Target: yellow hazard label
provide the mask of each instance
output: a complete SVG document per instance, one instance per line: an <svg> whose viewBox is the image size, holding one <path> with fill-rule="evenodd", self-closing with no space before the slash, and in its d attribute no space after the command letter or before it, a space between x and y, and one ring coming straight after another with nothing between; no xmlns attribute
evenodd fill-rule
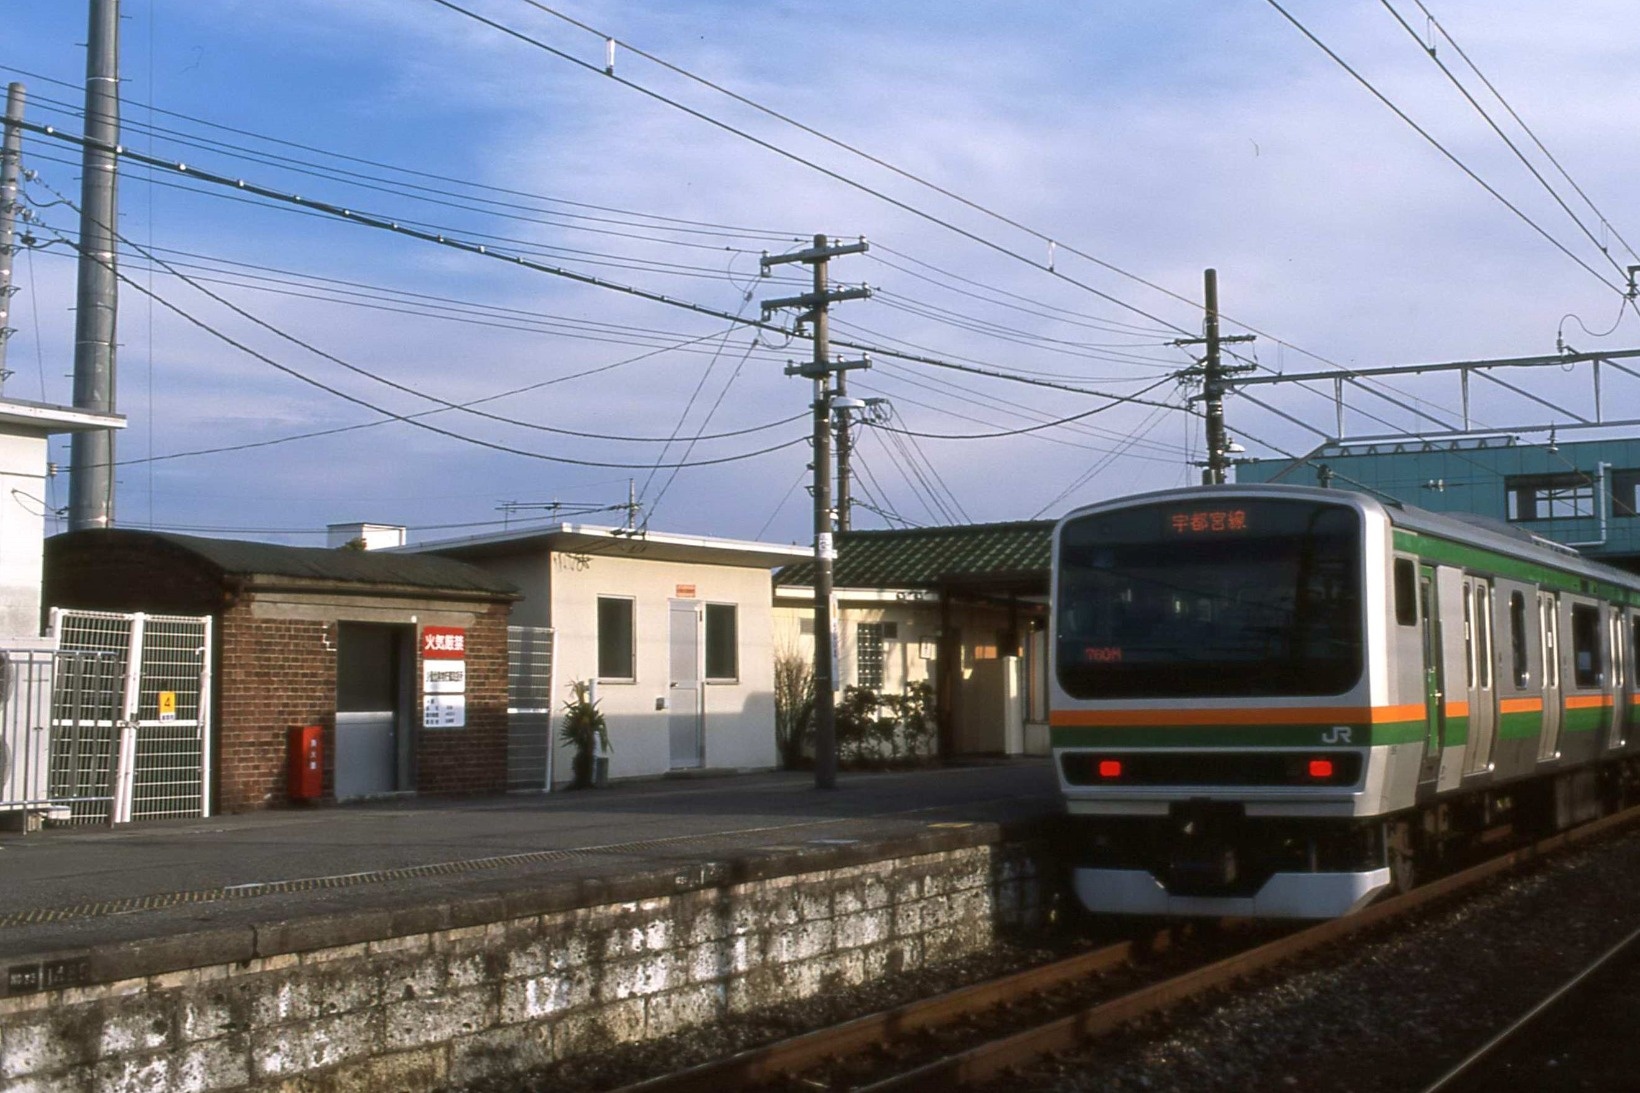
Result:
<svg viewBox="0 0 1640 1093"><path fill-rule="evenodd" d="M177 702L175 691L159 691L158 696L158 721L174 721L176 717Z"/></svg>

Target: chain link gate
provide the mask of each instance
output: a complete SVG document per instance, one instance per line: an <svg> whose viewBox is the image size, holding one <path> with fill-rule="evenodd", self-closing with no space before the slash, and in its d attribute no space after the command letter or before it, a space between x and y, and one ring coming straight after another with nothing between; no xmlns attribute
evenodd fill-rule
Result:
<svg viewBox="0 0 1640 1093"><path fill-rule="evenodd" d="M65 823L122 823L137 820L209 815L211 640L211 618L52 609L52 632L58 645L52 695L46 781L51 806L46 819Z"/></svg>

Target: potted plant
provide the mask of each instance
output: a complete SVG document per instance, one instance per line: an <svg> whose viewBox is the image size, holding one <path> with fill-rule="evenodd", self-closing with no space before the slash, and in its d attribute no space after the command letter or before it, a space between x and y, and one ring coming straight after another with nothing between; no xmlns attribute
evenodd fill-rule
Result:
<svg viewBox="0 0 1640 1093"><path fill-rule="evenodd" d="M565 702L565 712L560 735L561 742L574 746L575 752L572 762L573 779L571 789L590 788L594 783L594 771L595 759L600 749L605 752L611 750L605 716L592 696L590 681L576 680L571 683L572 699Z"/></svg>

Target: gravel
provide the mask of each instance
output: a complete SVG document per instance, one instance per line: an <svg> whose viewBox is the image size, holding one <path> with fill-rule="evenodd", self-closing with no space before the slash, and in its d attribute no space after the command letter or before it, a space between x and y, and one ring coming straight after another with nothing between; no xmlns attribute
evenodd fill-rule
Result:
<svg viewBox="0 0 1640 1093"><path fill-rule="evenodd" d="M1190 1091L1292 1090L1385 1093L1422 1089L1640 924L1635 878L1640 875L1640 834L1628 834L1495 884L1480 894L1406 922L1352 938L1283 971L1160 1018L1076 1057L1056 1059L993 1085L993 1090L1099 1091L1103 1093Z"/></svg>

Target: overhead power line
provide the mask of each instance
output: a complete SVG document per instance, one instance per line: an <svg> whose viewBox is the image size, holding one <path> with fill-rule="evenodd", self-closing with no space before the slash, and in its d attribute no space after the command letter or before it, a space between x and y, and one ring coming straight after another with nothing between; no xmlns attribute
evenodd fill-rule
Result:
<svg viewBox="0 0 1640 1093"><path fill-rule="evenodd" d="M472 12L449 0L433 0L434 2L590 72L598 73L634 91L817 172L954 233L1136 313L1174 332L1189 333L1180 327L1055 270L1052 257L1058 249L1077 256L1179 302L1195 307L1193 300L963 196L691 72L536 0L523 0L527 5L597 37L612 47L618 46L663 68L895 174L1032 237L1047 246L1049 258L1045 264L780 147L616 74L613 63L601 68L510 27ZM1345 367L1340 364L1225 314L1220 318L1335 368Z"/></svg>
<svg viewBox="0 0 1640 1093"><path fill-rule="evenodd" d="M308 375L265 354L228 335L127 275L114 268L114 276L123 284L147 297L185 321L245 354L282 373L343 400L414 427L469 444L513 455L567 465L636 470L650 468L650 463L625 463L580 459L526 450L441 428L411 415L401 414L349 393ZM803 443L806 437L798 437L790 441L739 455L664 465L663 469L675 466L710 466L753 458ZM275 331L312 352L340 361L293 336ZM48 229L66 243L69 239L54 229Z"/></svg>
<svg viewBox="0 0 1640 1093"><path fill-rule="evenodd" d="M1577 255L1487 182L1404 111L1289 12L1276 0L1265 0L1289 23L1443 156L1545 240L1612 291L1622 295L1625 289L1606 280L1605 276Z"/></svg>
<svg viewBox="0 0 1640 1093"><path fill-rule="evenodd" d="M1429 22L1453 48L1459 56L1487 89L1491 93L1590 209L1619 241L1632 257L1640 261L1640 254L1634 250L1550 151L1463 49L1454 37L1429 10L1421 0L1413 0Z"/></svg>
<svg viewBox="0 0 1640 1093"><path fill-rule="evenodd" d="M94 145L136 162L178 173L369 228L391 232L594 287L777 334L785 338L808 339L811 335L787 329L771 322L738 316L723 310L541 262L458 237L418 229L384 217L274 189L137 152L121 146L107 145L51 127L22 121L23 129L79 146ZM1057 389L1095 397L1125 399L1107 392L1034 378L871 345L834 339L833 346L1011 382ZM1127 399L1144 405L1144 399Z"/></svg>
<svg viewBox="0 0 1640 1093"><path fill-rule="evenodd" d="M1183 333L1187 331L1141 308L1005 246L918 207L696 109L549 44L448 0L431 0L437 4L581 68L606 77L638 93L793 162L998 253L1056 277L1099 298L1170 329ZM1174 294L1106 261L1084 253L946 191L788 119L637 50L632 51L801 128L833 144L877 162L887 168L1044 241L1061 247L1106 269L1169 296ZM555 10L525 0L548 14L574 22ZM620 41L582 24L574 24L609 41Z"/></svg>
<svg viewBox="0 0 1640 1093"><path fill-rule="evenodd" d="M1464 98L1589 240L1594 244L1621 275L1625 271L1612 257L1605 246L1583 222L1557 191L1440 58L1436 49L1425 47L1417 32L1402 16L1388 0L1380 0L1383 6L1447 78Z"/></svg>

